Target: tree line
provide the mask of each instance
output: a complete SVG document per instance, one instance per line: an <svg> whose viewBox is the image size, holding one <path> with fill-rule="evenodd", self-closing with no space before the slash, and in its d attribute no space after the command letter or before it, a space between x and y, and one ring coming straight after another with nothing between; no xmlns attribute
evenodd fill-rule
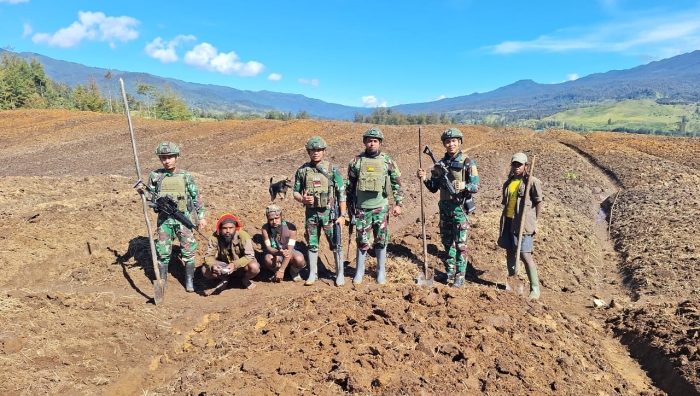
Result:
<svg viewBox="0 0 700 396"><path fill-rule="evenodd" d="M457 117L452 117L446 113L412 114L405 114L386 107L380 107L373 110L369 115L365 115L360 112L355 112L354 117L354 122L359 123L366 123L384 125L416 125L439 124L454 124L458 123Z"/></svg>
<svg viewBox="0 0 700 396"><path fill-rule="evenodd" d="M0 61L0 110L27 109L61 109L111 113L124 113L124 107L120 89L111 72L104 75L101 84L92 75L85 84L78 84L74 87L53 81L46 75L43 65L34 58L27 60L13 53L4 52ZM182 97L167 84L162 90L152 85L137 83L137 94L142 98L137 98L130 94L126 94L130 110L137 116L170 120L191 120L193 116Z"/></svg>

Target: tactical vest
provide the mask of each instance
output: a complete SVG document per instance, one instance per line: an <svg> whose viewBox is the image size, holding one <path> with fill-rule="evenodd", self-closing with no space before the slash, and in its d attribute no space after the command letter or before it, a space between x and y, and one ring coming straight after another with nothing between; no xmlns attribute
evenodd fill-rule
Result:
<svg viewBox="0 0 700 396"><path fill-rule="evenodd" d="M187 195L186 186L184 178L176 175L172 176L164 176L159 183L158 193L164 196L169 195L178 203L178 210L184 213L188 211L187 202Z"/></svg>
<svg viewBox="0 0 700 396"><path fill-rule="evenodd" d="M386 177L384 170L384 162L382 156L378 156L374 158L361 157L360 162L360 169L357 187L358 191L371 192L384 192L384 181Z"/></svg>
<svg viewBox="0 0 700 396"><path fill-rule="evenodd" d="M328 208L332 196L332 189L330 187L332 183L327 177L320 172L316 171L312 165L311 165L306 168L305 177L305 192L314 197L314 203L308 207L315 208ZM320 164L321 167L328 172L329 176L332 175L332 170L329 162L323 160Z"/></svg>
<svg viewBox="0 0 700 396"><path fill-rule="evenodd" d="M385 159L383 155L378 155L376 158L360 157L360 170L357 183L357 206L364 209L376 208L388 205L388 193L391 189L390 180L385 168Z"/></svg>
<svg viewBox="0 0 700 396"><path fill-rule="evenodd" d="M468 174L471 161L467 156L463 161L452 161L443 159L441 162L446 166L449 171L448 178L451 182L455 180L462 182L468 182ZM440 200L447 201L452 201L456 199L451 195L449 190L443 181L440 188ZM462 190L455 188L456 193L461 196Z"/></svg>

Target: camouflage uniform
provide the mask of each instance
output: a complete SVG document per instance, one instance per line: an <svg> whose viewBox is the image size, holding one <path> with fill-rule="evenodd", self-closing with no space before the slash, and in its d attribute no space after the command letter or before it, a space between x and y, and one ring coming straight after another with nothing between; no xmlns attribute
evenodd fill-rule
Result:
<svg viewBox="0 0 700 396"><path fill-rule="evenodd" d="M385 248L389 240L388 229L389 214L388 187L392 190L396 205L401 207L404 194L400 178L399 168L389 155L379 152L374 156L370 157L365 151L351 160L348 169L348 177L346 189L351 200L357 200L357 184L361 169L361 163L364 158L382 158L384 167L383 173L389 182L385 187L383 193L379 193L378 199L368 200L364 203L360 202L356 207L355 212L356 239L358 250L367 251L370 247L370 233L374 233L374 247Z"/></svg>
<svg viewBox="0 0 700 396"><path fill-rule="evenodd" d="M438 203L440 218L439 229L440 227L441 240L448 257L445 263L446 272L448 277L455 276L455 283L463 284L466 271L468 256L467 243L470 224L468 218L459 202L450 197L445 186L445 182L440 170L436 167L431 172L431 177L425 180L424 183L430 192L434 193L441 189L441 197ZM462 171L456 170L457 173L462 173L465 186L460 195L476 193L479 187L479 178L476 163L472 160L465 164L467 158L460 150L455 158L451 158L446 154L441 160L453 173L457 168L449 165L464 164ZM452 174L449 179L452 180Z"/></svg>
<svg viewBox="0 0 700 396"><path fill-rule="evenodd" d="M336 247L333 238L333 229L334 223L331 219L331 209L336 199L340 202L346 202L346 197L345 188L343 180L339 170L336 165L332 165L324 159L319 165L323 170L327 172L332 179L331 195L326 206L317 208L311 207L306 207L305 214L305 236L307 240L307 244L309 252L318 252L319 244L319 228L322 228L332 249L338 249L342 250L341 245ZM293 192L303 194L307 179L311 175L322 175L315 167L313 163L307 162L298 169L295 175L295 180Z"/></svg>
<svg viewBox="0 0 700 396"><path fill-rule="evenodd" d="M156 242L156 250L159 266L167 268L169 264L172 250L172 243L177 235L180 242L183 263L187 266L189 265L194 266L195 262L195 252L198 245L192 230L183 225L178 221L161 212L158 216L157 224L158 228L157 230L158 238ZM205 209L200 196L199 190L192 177L188 172L181 170L177 170L173 173L169 172L164 169L160 169L150 173L148 185L160 193L159 189L163 179L170 177L178 177L184 179L185 186L188 197L192 204L191 206L182 211L189 220L193 220L190 210L194 211L198 220L205 219ZM197 220L192 222L196 224Z"/></svg>

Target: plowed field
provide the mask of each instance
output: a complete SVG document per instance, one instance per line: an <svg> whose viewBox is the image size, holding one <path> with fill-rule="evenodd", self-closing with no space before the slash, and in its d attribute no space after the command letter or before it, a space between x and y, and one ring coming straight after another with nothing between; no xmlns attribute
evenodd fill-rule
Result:
<svg viewBox="0 0 700 396"><path fill-rule="evenodd" d="M698 171L694 163L681 160L700 156L693 140L597 134L584 137L568 132L464 127L466 152L476 161L482 182L470 233L470 268L465 289L414 285L423 263L420 221L420 185L414 176L418 163L417 127L386 126L383 149L399 163L406 194L403 216L391 219L387 286L374 283L375 261L369 257L365 281L359 286L334 287L330 252L323 242L321 280L311 287L289 281L270 283L264 270L252 291L235 284L217 296L205 295L215 284L195 275L196 294L184 293L182 264L177 258L171 261L169 286L163 305L153 306L152 270L141 201L132 189L136 174L125 116L55 111L1 111L0 154L0 304L0 395L177 395L416 394L691 395L700 393L697 264ZM143 177L160 165L152 150L162 140L176 141L184 152L177 165L193 174L201 190L210 224L227 211L241 217L249 234L259 234L268 200L269 178L291 177L307 157L302 143L316 133L329 142L328 157L344 171L351 158L362 150L361 135L368 125L325 121L262 121L197 123L134 119ZM537 302L504 290L505 254L496 245L500 212L500 185L507 177L510 156L518 150L536 157L535 173L543 182L546 202L535 240L534 256L539 268L543 295ZM435 196L426 192L428 265L437 272L442 271ZM289 197L281 202L288 220L303 225L303 208ZM444 126L423 126L424 142L442 154L439 138ZM354 276L354 245L347 257L346 277ZM606 303L595 309L594 298ZM204 250L200 243L198 266Z"/></svg>

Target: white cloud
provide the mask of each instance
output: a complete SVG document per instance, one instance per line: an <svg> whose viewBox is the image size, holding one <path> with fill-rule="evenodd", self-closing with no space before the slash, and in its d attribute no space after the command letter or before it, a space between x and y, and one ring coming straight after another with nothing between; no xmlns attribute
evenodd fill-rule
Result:
<svg viewBox="0 0 700 396"><path fill-rule="evenodd" d="M363 96L361 99L362 102L364 107L369 107L367 108L376 107L387 107L387 103L385 99L384 98L380 99L377 98L373 95L369 95L367 96Z"/></svg>
<svg viewBox="0 0 700 396"><path fill-rule="evenodd" d="M570 73L572 74L567 74L567 81L573 81L578 79L579 77L580 76L576 73Z"/></svg>
<svg viewBox="0 0 700 396"><path fill-rule="evenodd" d="M101 12L86 12L78 11L78 21L74 22L68 27L59 29L56 33L52 34L44 33L38 33L33 36L32 41L37 44L46 44L53 47L68 48L75 47L84 39L95 41L109 42L110 47L115 48L115 41L125 42L136 39L139 33L133 27L137 26L140 22L134 18L125 16L117 17L110 17Z"/></svg>
<svg viewBox="0 0 700 396"><path fill-rule="evenodd" d="M317 79L311 79L299 78L298 81L301 84L307 85L318 86L320 85L320 81Z"/></svg>
<svg viewBox="0 0 700 396"><path fill-rule="evenodd" d="M165 64L175 62L179 59L174 48L184 41L196 40L196 37L192 35L178 35L172 40L166 41L159 37L158 37L146 45L145 52L151 57L159 60Z"/></svg>
<svg viewBox="0 0 700 396"><path fill-rule="evenodd" d="M271 73L267 78L268 80L273 81L279 81L282 79L282 75L277 73Z"/></svg>
<svg viewBox="0 0 700 396"><path fill-rule="evenodd" d="M583 27L564 29L527 41L505 41L488 48L493 54L509 54L525 52L567 52L576 51L619 52L643 54L660 54L689 52L700 48L700 8L670 13L656 13L641 17L634 15L629 16L624 20L603 24ZM611 7L615 6L615 1L604 1L604 5Z"/></svg>
<svg viewBox="0 0 700 396"><path fill-rule="evenodd" d="M438 97L433 99L429 99L429 101L436 101L441 100L446 98L447 97L443 94Z"/></svg>
<svg viewBox="0 0 700 396"><path fill-rule="evenodd" d="M27 2L30 0L0 0L0 3L4 3L15 4L20 3Z"/></svg>
<svg viewBox="0 0 700 396"><path fill-rule="evenodd" d="M234 74L243 77L255 76L262 72L265 68L263 64L255 61L241 62L238 56L235 52L223 53L219 53L217 49L210 44L205 42L197 45L190 51L185 54L184 61L187 65L204 70L213 71L228 75Z"/></svg>
<svg viewBox="0 0 700 396"><path fill-rule="evenodd" d="M22 38L24 38L30 35L33 31L31 27L28 23L24 23L23 26L23 33Z"/></svg>

